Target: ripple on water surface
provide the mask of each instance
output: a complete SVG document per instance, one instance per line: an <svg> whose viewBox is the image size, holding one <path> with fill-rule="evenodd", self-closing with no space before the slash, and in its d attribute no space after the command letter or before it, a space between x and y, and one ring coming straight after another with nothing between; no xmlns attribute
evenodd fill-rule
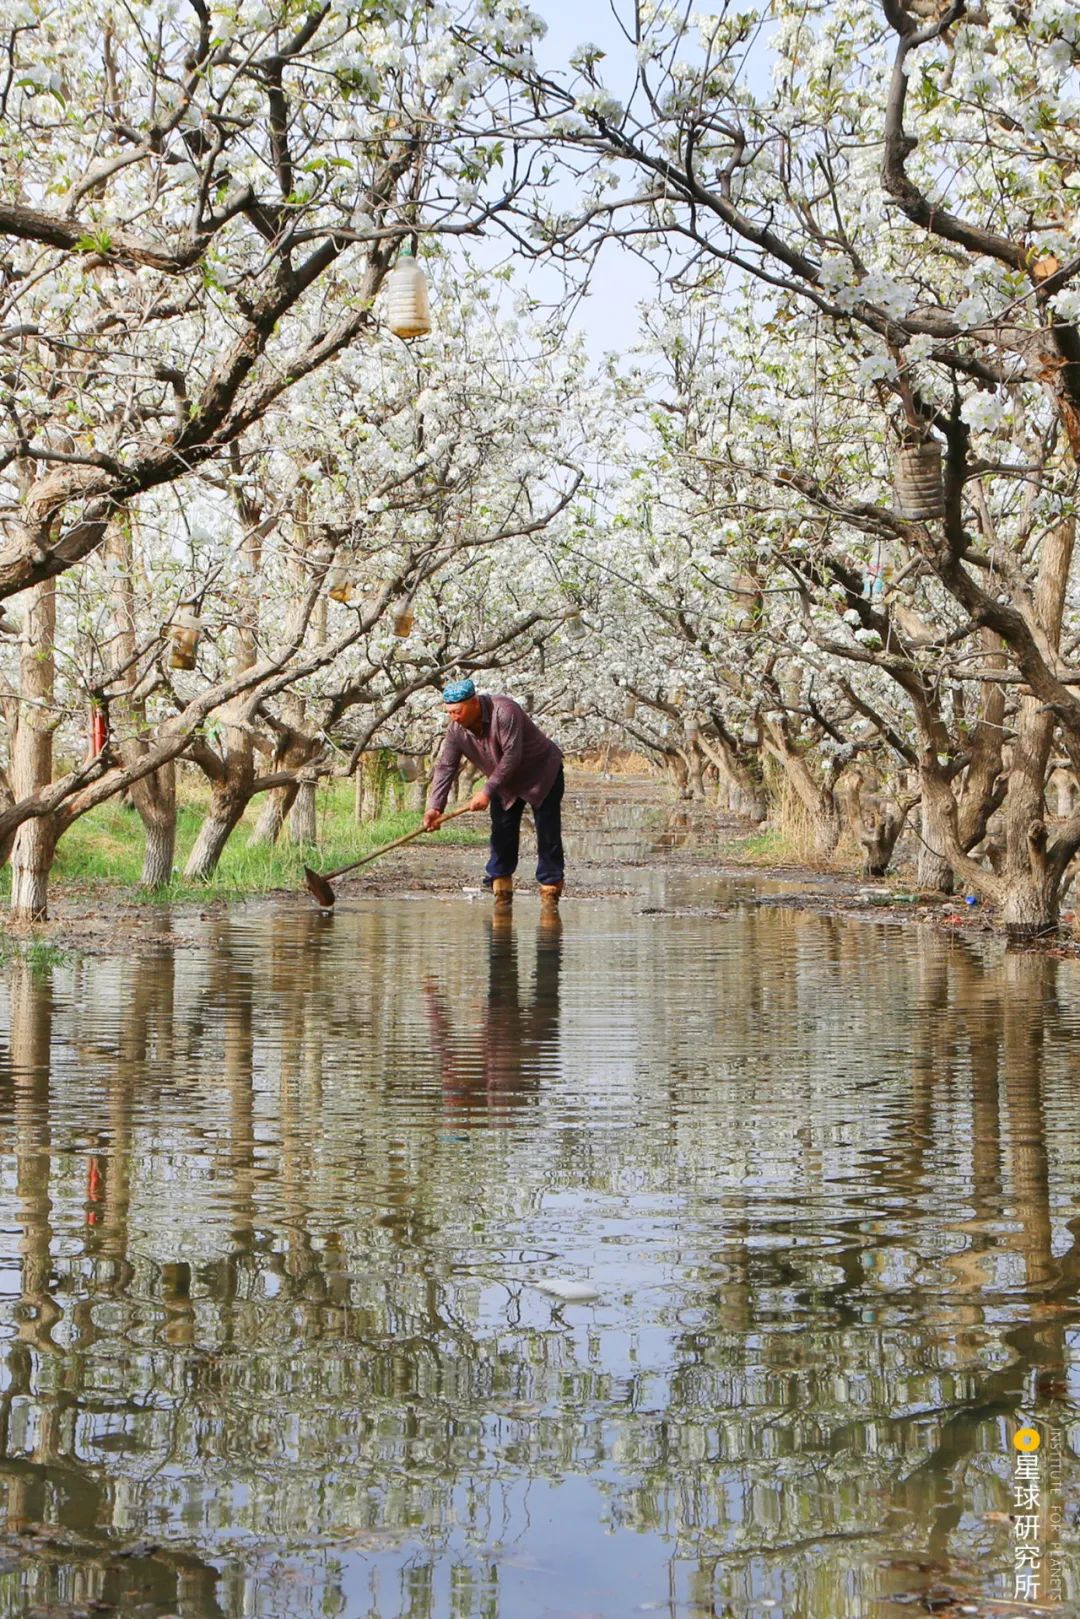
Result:
<svg viewBox="0 0 1080 1619"><path fill-rule="evenodd" d="M907 1598L936 1586L978 1599L1013 1596L1011 1431L1021 1413L1038 1421L1075 1502L1080 1062L1080 981L1073 966L900 929L754 907L713 881L714 917L640 915L632 899L567 905L564 923L544 924L528 900L506 919L457 898L347 899L330 918L296 905L242 907L206 923L202 948L33 970L10 964L0 1007L0 1287L4 1291L1 1465L9 1527L0 1574L0 1616L95 1601L148 1614L525 1618L561 1615L772 1613L840 1619L911 1612ZM1076 1600L1072 1528L1045 1519L1045 1568L1061 1552L1067 1599ZM590 1283L595 1301L564 1301L537 1283Z"/></svg>

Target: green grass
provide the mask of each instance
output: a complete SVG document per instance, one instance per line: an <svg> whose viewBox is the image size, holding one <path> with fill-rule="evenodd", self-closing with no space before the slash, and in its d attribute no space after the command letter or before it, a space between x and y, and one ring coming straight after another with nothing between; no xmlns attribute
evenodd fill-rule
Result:
<svg viewBox="0 0 1080 1619"><path fill-rule="evenodd" d="M353 789L351 783L336 782L319 790L317 802L317 844L298 847L289 842L286 827L275 846L250 847L248 840L266 799L260 794L230 838L215 874L205 883L186 882L180 875L205 814L208 798L182 804L179 812L175 865L177 872L171 883L151 893L138 887L143 862L144 832L138 814L114 799L78 820L60 842L49 882L53 894L117 889L127 895L169 902L259 894L302 887L304 864L326 871L339 867L416 828L420 818L417 810L391 810L376 820L356 823L353 817ZM471 845L487 842L487 819L477 816L475 827L462 828L460 824L424 839L425 844ZM10 870L0 872L0 893L10 893Z"/></svg>
<svg viewBox="0 0 1080 1619"><path fill-rule="evenodd" d="M795 859L795 853L787 839L778 831L770 831L750 835L725 842L721 851L723 855L750 863L773 864L787 862Z"/></svg>
<svg viewBox="0 0 1080 1619"><path fill-rule="evenodd" d="M62 965L76 958L73 952L41 939L34 939L24 945L7 938L0 942L0 969L18 961L25 963L34 975L43 974L53 967Z"/></svg>

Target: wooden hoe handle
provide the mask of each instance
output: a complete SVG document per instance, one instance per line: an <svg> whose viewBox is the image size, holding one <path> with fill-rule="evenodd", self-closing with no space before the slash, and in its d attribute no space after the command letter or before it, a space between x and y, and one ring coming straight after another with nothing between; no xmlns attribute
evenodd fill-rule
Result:
<svg viewBox="0 0 1080 1619"><path fill-rule="evenodd" d="M392 841L361 858L329 873L324 874L327 880L332 880L361 867L398 847L408 843L423 834L427 830L423 825ZM444 815L441 825L468 812L470 806L467 804Z"/></svg>

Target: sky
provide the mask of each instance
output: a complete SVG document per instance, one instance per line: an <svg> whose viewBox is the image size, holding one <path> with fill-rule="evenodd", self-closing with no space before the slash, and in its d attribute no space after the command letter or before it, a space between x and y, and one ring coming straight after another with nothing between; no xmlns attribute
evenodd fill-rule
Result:
<svg viewBox="0 0 1080 1619"><path fill-rule="evenodd" d="M588 295L579 301L571 316L572 330L583 333L591 359L599 365L608 353L625 354L639 342L639 306L664 301L664 281L634 254L614 242L605 246L594 270ZM540 66L563 75L578 47L589 42L606 52L599 74L618 100L627 101L637 68L634 52L613 12L613 6L625 19L633 18L633 0L530 0L531 7L546 21L548 31L533 52ZM564 296L561 278L549 268L517 269L514 284L527 280L530 291L543 302L558 306ZM770 57L767 35L760 34L744 65L748 82L761 89L768 81ZM491 244L491 263L506 261L505 243ZM567 183L566 210L573 210L576 194ZM634 178L627 169L627 181Z"/></svg>
<svg viewBox="0 0 1080 1619"><path fill-rule="evenodd" d="M636 258L613 243L606 248L595 271L591 291L572 314L573 330L584 333L591 358L598 364L609 351L624 353L638 341L638 304L657 297L657 278ZM531 0L532 9L545 19L549 31L534 51L540 65L565 69L576 48L585 43L595 43L608 54L603 68L610 69L613 86L628 79L634 68L634 56L614 18L608 0ZM626 0L621 0L622 11L632 11ZM536 295L548 296L542 289Z"/></svg>

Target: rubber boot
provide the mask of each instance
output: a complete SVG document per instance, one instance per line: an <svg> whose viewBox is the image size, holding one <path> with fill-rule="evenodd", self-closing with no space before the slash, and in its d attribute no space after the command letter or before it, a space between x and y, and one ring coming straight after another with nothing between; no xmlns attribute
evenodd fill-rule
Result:
<svg viewBox="0 0 1080 1619"><path fill-rule="evenodd" d="M542 911L557 912L564 885L561 881L555 884L540 884L539 888Z"/></svg>
<svg viewBox="0 0 1080 1619"><path fill-rule="evenodd" d="M496 877L493 881L492 886L496 907L502 908L511 906L513 894L513 877Z"/></svg>

